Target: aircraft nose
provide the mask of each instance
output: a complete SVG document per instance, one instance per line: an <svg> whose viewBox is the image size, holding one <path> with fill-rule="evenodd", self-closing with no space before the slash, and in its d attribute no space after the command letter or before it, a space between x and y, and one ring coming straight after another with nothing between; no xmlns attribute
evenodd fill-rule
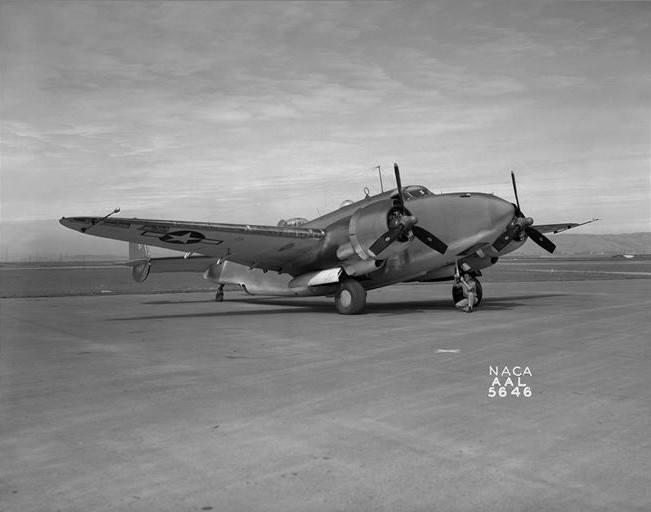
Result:
<svg viewBox="0 0 651 512"><path fill-rule="evenodd" d="M517 211L517 207L513 204L505 200L495 196L491 196L493 200L491 201L490 208L491 223L499 225L505 222L509 223Z"/></svg>

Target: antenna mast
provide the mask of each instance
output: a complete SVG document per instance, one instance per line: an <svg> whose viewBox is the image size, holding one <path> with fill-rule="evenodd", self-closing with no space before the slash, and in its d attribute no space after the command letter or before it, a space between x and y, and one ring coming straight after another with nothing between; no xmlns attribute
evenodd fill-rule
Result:
<svg viewBox="0 0 651 512"><path fill-rule="evenodd" d="M381 167L380 165L376 166L376 167L378 171L380 183L381 188L381 192L383 192L383 186L381 172Z"/></svg>

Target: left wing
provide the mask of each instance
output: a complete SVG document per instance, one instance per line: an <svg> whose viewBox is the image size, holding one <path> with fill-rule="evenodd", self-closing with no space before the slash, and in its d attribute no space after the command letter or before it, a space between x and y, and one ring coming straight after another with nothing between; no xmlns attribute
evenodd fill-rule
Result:
<svg viewBox="0 0 651 512"><path fill-rule="evenodd" d="M538 225L531 226L542 233L550 233L554 234L558 233L581 226L600 220L595 218L585 222L581 223L550 224Z"/></svg>
<svg viewBox="0 0 651 512"><path fill-rule="evenodd" d="M254 268L284 272L292 274L315 266L326 233L321 229L294 227L282 227L174 221L131 218L63 217L59 222L66 227L89 235L158 247L194 254L199 254L231 261Z"/></svg>

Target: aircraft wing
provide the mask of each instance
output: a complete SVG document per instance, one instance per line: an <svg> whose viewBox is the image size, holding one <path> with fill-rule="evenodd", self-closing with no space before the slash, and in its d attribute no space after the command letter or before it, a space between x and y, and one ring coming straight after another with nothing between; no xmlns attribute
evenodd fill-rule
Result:
<svg viewBox="0 0 651 512"><path fill-rule="evenodd" d="M591 220L581 223L550 224L535 225L531 226L542 233L550 233L555 234L584 225L600 220L601 219L591 219Z"/></svg>
<svg viewBox="0 0 651 512"><path fill-rule="evenodd" d="M316 261L318 253L326 234L323 230L311 228L188 222L131 218L63 217L59 222L66 227L90 235L207 256L223 259L251 267L290 273L306 268Z"/></svg>

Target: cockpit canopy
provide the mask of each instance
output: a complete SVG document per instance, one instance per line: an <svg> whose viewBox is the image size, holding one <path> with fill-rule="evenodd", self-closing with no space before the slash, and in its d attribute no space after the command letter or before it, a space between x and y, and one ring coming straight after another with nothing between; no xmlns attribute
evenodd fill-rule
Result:
<svg viewBox="0 0 651 512"><path fill-rule="evenodd" d="M291 218L286 220L282 219L278 222L277 226L280 227L297 227L302 225L308 222L309 221L305 218Z"/></svg>
<svg viewBox="0 0 651 512"><path fill-rule="evenodd" d="M426 187L418 185L412 185L403 187L402 191L405 201L412 199L433 195L431 191L429 191Z"/></svg>

